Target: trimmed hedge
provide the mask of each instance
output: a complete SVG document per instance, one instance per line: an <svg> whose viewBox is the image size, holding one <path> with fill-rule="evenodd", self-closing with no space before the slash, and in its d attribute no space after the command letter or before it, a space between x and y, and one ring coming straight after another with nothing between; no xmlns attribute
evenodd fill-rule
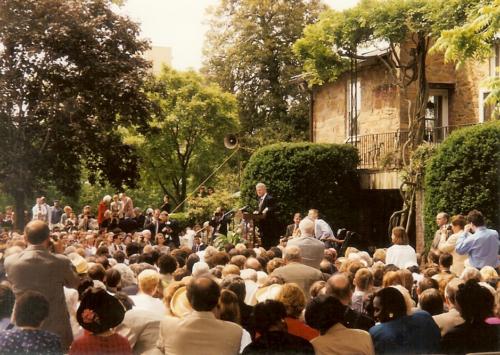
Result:
<svg viewBox="0 0 500 355"><path fill-rule="evenodd" d="M452 215L460 213L465 215L472 209L480 210L485 216L490 227L498 230L500 226L500 197L499 193L500 177L500 121L495 121L490 123L463 129L453 132L439 147L435 156L427 163L425 178L425 216L426 244L431 243L436 228L435 217L438 212L444 211Z"/></svg>
<svg viewBox="0 0 500 355"><path fill-rule="evenodd" d="M359 181L356 170L359 159L357 149L350 145L322 144L304 143L278 143L261 148L252 155L244 171L241 189L241 195L242 203L256 208L257 202L255 191L255 185L259 182L265 183L270 194L277 200L277 217L282 227L290 223L295 212L307 213L308 209L315 208L319 210L324 219L330 223L333 228L346 227L351 228L355 227L358 221L358 203L360 192Z"/></svg>

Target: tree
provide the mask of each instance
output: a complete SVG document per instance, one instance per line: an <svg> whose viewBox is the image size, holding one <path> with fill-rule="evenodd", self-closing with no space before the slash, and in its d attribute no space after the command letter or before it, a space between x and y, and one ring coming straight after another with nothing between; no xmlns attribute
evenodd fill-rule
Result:
<svg viewBox="0 0 500 355"><path fill-rule="evenodd" d="M480 6L473 9L468 14L467 21L463 25L450 29L444 30L431 50L438 51L443 51L446 61L454 61L459 65L470 59L481 61L487 59L491 56L492 48L495 42L498 41L498 34L500 30L500 0L486 0L480 2ZM499 115L500 91L500 76L496 76L487 80L487 86L492 90L485 101L496 108L496 114ZM497 66L496 71L500 70Z"/></svg>
<svg viewBox="0 0 500 355"><path fill-rule="evenodd" d="M145 178L152 183L160 186L164 193L170 196L174 203L178 204L185 200L190 180L196 186L202 179L210 174L216 163L221 161L225 152L223 142L224 136L237 130L238 126L236 101L232 94L225 93L216 85L210 83L195 71L180 72L164 67L160 75L148 84L148 94L154 106L153 113L147 122L146 129L139 129L131 136L139 148Z"/></svg>
<svg viewBox="0 0 500 355"><path fill-rule="evenodd" d="M240 119L244 133L243 138L255 137L254 145L282 140L293 140L307 138L308 116L308 93L300 88L294 77L301 73L301 65L292 52L292 44L301 36L304 26L314 22L324 7L319 0L222 0L220 5L211 12L204 53L205 57L204 72L225 90L237 95Z"/></svg>
<svg viewBox="0 0 500 355"><path fill-rule="evenodd" d="M141 89L148 65L141 55L148 47L148 43L138 39L139 29L135 23L114 13L110 8L110 2L105 0L0 0L0 151L4 152L0 164L0 183L3 189L15 198L17 215L22 217L26 199L50 181L64 194L73 195L78 193L82 165L89 169L92 182L107 180L118 189L124 183L132 185L137 177L136 168L137 159L132 148L122 143L115 127L129 124L147 116L147 99ZM18 218L18 228L22 227L22 218Z"/></svg>
<svg viewBox="0 0 500 355"><path fill-rule="evenodd" d="M425 123L425 114L429 93L429 89L426 74L426 61L431 44L445 28L450 28L465 21L467 14L479 4L481 0L440 0L436 1L418 0L364 0L353 8L339 12L331 10L324 13L316 24L308 25L304 31L304 37L298 40L294 46L294 50L304 63L304 71L308 76L311 85L334 81L343 73L350 70L351 76L355 76L358 61L375 58L386 67L394 85L399 87L402 98L408 102L409 129L407 142L403 145L403 157L407 168L410 163L405 159L423 142ZM392 218L392 224L397 222L409 231L415 200L416 174L410 172L401 190L404 202L402 210ZM360 55L360 49L369 46L380 47L384 50L374 55ZM351 80L354 87L357 80ZM416 90L409 90L410 86Z"/></svg>

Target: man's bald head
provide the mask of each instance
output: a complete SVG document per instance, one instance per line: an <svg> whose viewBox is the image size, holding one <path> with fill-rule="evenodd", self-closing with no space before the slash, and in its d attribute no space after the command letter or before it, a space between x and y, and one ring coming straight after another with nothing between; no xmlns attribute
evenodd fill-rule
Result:
<svg viewBox="0 0 500 355"><path fill-rule="evenodd" d="M26 238L30 244L38 245L41 244L49 238L50 232L48 225L44 221L35 220L37 221L32 221L27 224L25 228L25 234Z"/></svg>
<svg viewBox="0 0 500 355"><path fill-rule="evenodd" d="M253 269L256 271L261 271L262 267L262 266L258 260L258 259L251 257L247 259L245 263L245 268L249 269Z"/></svg>
<svg viewBox="0 0 500 355"><path fill-rule="evenodd" d="M199 277L192 280L187 287L187 297L191 305L195 311L204 312L202 311L208 312L213 310L217 306L220 295L220 288L218 284L213 280L209 278L205 277Z"/></svg>
<svg viewBox="0 0 500 355"><path fill-rule="evenodd" d="M337 273L329 278L327 282L326 289L326 293L335 297L345 305L348 305L351 301L352 293L351 286L349 280L347 276L341 273Z"/></svg>
<svg viewBox="0 0 500 355"><path fill-rule="evenodd" d="M287 246L285 250L285 254L284 257L285 263L294 262L300 262L302 261L300 248L296 246Z"/></svg>

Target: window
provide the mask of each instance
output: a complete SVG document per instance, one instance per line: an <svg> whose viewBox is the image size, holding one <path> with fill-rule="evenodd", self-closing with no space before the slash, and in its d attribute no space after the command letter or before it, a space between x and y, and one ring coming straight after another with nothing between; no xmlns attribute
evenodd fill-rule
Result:
<svg viewBox="0 0 500 355"><path fill-rule="evenodd" d="M497 119L500 117L499 110L500 109L495 110L495 106L499 107L498 106L498 102L497 105L495 105L490 103L486 103L487 98L490 93L490 91L486 90L480 90L479 101L479 107L480 113L479 122L484 122L489 121L493 119Z"/></svg>
<svg viewBox="0 0 500 355"><path fill-rule="evenodd" d="M361 109L361 83L359 79L355 83L350 80L347 83L346 95L347 99L346 101L347 105L346 112L346 122L345 126L346 130L346 142L352 142L356 141L359 134L359 123L358 119L360 115ZM355 121L356 126L352 126Z"/></svg>
<svg viewBox="0 0 500 355"><path fill-rule="evenodd" d="M424 140L431 142L439 142L446 138L448 126L448 90L430 90L429 98L427 104L425 118L425 127Z"/></svg>

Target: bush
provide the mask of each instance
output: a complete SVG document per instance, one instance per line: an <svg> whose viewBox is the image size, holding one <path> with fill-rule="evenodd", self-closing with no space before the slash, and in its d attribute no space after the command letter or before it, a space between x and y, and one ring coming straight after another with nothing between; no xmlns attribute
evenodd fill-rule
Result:
<svg viewBox="0 0 500 355"><path fill-rule="evenodd" d="M452 215L460 213L466 214L473 209L479 210L485 215L491 228L498 229L500 225L500 197L499 193L500 165L500 120L490 123L463 129L453 132L438 149L435 156L427 163L425 179L425 204L426 244L431 243L436 229L435 217L438 212L444 211Z"/></svg>
<svg viewBox="0 0 500 355"><path fill-rule="evenodd" d="M276 199L279 223L283 226L290 223L294 212L306 213L309 208L316 208L332 226L352 228L356 226L358 216L357 203L360 192L356 170L359 159L357 151L352 145L319 144L307 143L278 143L261 148L252 155L244 171L241 189L242 202L256 208L257 202L255 191L255 185L259 182L265 183L270 194Z"/></svg>
<svg viewBox="0 0 500 355"><path fill-rule="evenodd" d="M201 224L206 221L210 220L214 212L217 207L223 207L227 211L238 207L238 198L228 191L220 190L209 196L203 197L196 197L188 199L188 205L187 214L189 219Z"/></svg>
<svg viewBox="0 0 500 355"><path fill-rule="evenodd" d="M179 230L184 230L188 227L192 227L194 223L193 219L189 217L188 213L184 212L175 212L177 213L173 213L169 214L170 219L177 221L179 225Z"/></svg>

